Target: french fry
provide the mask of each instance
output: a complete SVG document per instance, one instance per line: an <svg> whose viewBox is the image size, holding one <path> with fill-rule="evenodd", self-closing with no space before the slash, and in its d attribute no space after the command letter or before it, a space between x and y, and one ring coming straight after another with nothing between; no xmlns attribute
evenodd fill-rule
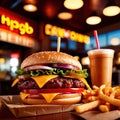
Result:
<svg viewBox="0 0 120 120"><path fill-rule="evenodd" d="M97 86L93 85L93 90L98 90L100 88Z"/></svg>
<svg viewBox="0 0 120 120"><path fill-rule="evenodd" d="M88 97L88 101L91 101L89 102L94 101L98 99L98 96L90 96Z"/></svg>
<svg viewBox="0 0 120 120"><path fill-rule="evenodd" d="M116 91L113 91L110 95L111 98L115 98L115 95Z"/></svg>
<svg viewBox="0 0 120 120"><path fill-rule="evenodd" d="M103 84L104 85L101 85L99 89L103 89L107 86Z"/></svg>
<svg viewBox="0 0 120 120"><path fill-rule="evenodd" d="M107 85L102 85L99 87L95 86L91 87L94 89L89 89L84 91L83 94L83 99L82 101L84 104L76 106L75 108L76 112L81 113L85 112L89 110L91 110L95 108L97 108L102 112L108 112L112 110L119 109L120 109L120 86L111 87L110 84L105 84Z"/></svg>
<svg viewBox="0 0 120 120"><path fill-rule="evenodd" d="M98 94L98 90L92 90L91 93L92 97L94 95L95 96Z"/></svg>
<svg viewBox="0 0 120 120"><path fill-rule="evenodd" d="M109 96L105 95L102 90L103 88L101 85L99 92L99 97L100 99L110 103L111 104L115 106L116 106L120 107L120 100L115 98L114 98L116 91L115 91Z"/></svg>
<svg viewBox="0 0 120 120"><path fill-rule="evenodd" d="M102 93L100 93L99 96L100 99L110 103L111 104L115 106L116 106L120 107L120 100L115 98L111 98L111 97L106 95Z"/></svg>
<svg viewBox="0 0 120 120"><path fill-rule="evenodd" d="M103 112L109 112L110 110L110 106L106 105L99 105L99 110Z"/></svg>
<svg viewBox="0 0 120 120"><path fill-rule="evenodd" d="M109 95L110 93L110 89L112 88L108 86L104 88L104 93L105 95Z"/></svg>
<svg viewBox="0 0 120 120"><path fill-rule="evenodd" d="M120 91L120 86L117 86L113 87L114 90L119 89Z"/></svg>
<svg viewBox="0 0 120 120"><path fill-rule="evenodd" d="M120 99L120 89L115 89L116 93L115 94L115 98L116 98Z"/></svg>
<svg viewBox="0 0 120 120"><path fill-rule="evenodd" d="M96 100L96 101L91 102L80 105L76 106L75 109L77 113L82 113L86 111L91 110L99 106L100 102L100 100Z"/></svg>

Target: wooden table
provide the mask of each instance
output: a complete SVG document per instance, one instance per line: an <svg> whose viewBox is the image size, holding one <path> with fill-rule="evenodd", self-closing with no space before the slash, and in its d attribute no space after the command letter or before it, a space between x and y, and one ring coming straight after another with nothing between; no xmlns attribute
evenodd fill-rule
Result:
<svg viewBox="0 0 120 120"><path fill-rule="evenodd" d="M47 115L42 115L33 117L19 118L14 117L14 116L9 110L6 106L2 106L0 109L0 120L85 120L82 118L78 117L74 115L69 112L60 113Z"/></svg>

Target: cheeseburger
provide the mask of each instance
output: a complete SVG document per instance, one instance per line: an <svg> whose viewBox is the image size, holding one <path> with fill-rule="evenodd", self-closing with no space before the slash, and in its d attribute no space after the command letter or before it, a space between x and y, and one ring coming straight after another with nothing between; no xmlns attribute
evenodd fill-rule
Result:
<svg viewBox="0 0 120 120"><path fill-rule="evenodd" d="M81 63L72 56L62 52L48 51L43 51L45 52L41 52L35 53L29 56L22 62L21 67L22 68L17 71L16 70L17 78L12 84L12 87L16 85L20 91L20 96L22 101L27 104L71 104L80 102L81 98L81 91L82 93L85 87L86 87L90 88L85 79L86 78L88 74L86 70L82 70Z"/></svg>

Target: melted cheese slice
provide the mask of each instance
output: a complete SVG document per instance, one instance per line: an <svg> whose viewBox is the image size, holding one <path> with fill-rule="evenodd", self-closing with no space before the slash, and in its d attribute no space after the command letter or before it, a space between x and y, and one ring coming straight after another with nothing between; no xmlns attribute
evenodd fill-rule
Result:
<svg viewBox="0 0 120 120"><path fill-rule="evenodd" d="M20 92L20 96L23 101L27 96L28 98L29 94L21 92Z"/></svg>
<svg viewBox="0 0 120 120"><path fill-rule="evenodd" d="M38 86L41 88L51 79L58 77L58 75L41 75L43 76L38 76L32 77L30 78L34 79Z"/></svg>
<svg viewBox="0 0 120 120"><path fill-rule="evenodd" d="M49 80L50 80L54 78L58 77L58 75L44 75L40 76L37 76L31 77L37 84L41 89ZM12 87L16 85L19 80L20 79L15 79L12 84Z"/></svg>
<svg viewBox="0 0 120 120"><path fill-rule="evenodd" d="M81 78L81 80L86 86L90 91L91 89L91 88L87 82L85 78Z"/></svg>
<svg viewBox="0 0 120 120"><path fill-rule="evenodd" d="M14 80L11 86L12 87L16 85L19 80L18 78Z"/></svg>
<svg viewBox="0 0 120 120"><path fill-rule="evenodd" d="M40 93L40 95L42 95L46 101L47 103L51 103L52 101L59 93L48 93L50 94L46 93L44 94ZM20 93L21 99L24 100L27 96L28 98L29 94L21 92Z"/></svg>
<svg viewBox="0 0 120 120"><path fill-rule="evenodd" d="M47 103L51 103L52 100L59 94L61 93L50 93L48 94L41 94L45 99L47 102Z"/></svg>

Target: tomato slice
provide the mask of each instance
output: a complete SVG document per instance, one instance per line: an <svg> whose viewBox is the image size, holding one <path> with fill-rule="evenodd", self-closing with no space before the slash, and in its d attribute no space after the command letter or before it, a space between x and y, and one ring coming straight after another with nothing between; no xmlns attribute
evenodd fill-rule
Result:
<svg viewBox="0 0 120 120"><path fill-rule="evenodd" d="M24 89L22 92L30 94L34 94L45 93L79 93L83 92L84 88L54 88L56 89L53 88L51 89Z"/></svg>

